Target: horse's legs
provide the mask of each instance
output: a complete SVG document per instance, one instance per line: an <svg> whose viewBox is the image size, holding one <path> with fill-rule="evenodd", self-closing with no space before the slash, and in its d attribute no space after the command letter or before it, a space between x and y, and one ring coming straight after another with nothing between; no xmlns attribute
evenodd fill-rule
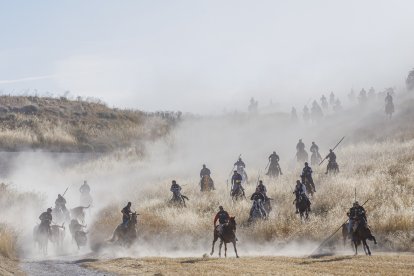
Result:
<svg viewBox="0 0 414 276"><path fill-rule="evenodd" d="M371 255L371 252L369 247L365 239L364 238L363 243L366 248L367 252L366 253L367 255Z"/></svg>
<svg viewBox="0 0 414 276"><path fill-rule="evenodd" d="M376 238L372 235L371 234L371 238L374 242L374 244L377 244Z"/></svg>
<svg viewBox="0 0 414 276"><path fill-rule="evenodd" d="M210 254L211 255L213 255L214 251L215 242L216 242L218 238L215 234L214 237L212 244L212 250Z"/></svg>
<svg viewBox="0 0 414 276"><path fill-rule="evenodd" d="M225 251L225 257L227 257L227 243L224 243Z"/></svg>
<svg viewBox="0 0 414 276"><path fill-rule="evenodd" d="M367 245L365 240L362 240L362 243L363 249L366 255L368 255L367 251L366 247L367 249Z"/></svg>
<svg viewBox="0 0 414 276"><path fill-rule="evenodd" d="M358 246L356 241L354 241L355 251L355 256L358 254L357 249Z"/></svg>
<svg viewBox="0 0 414 276"><path fill-rule="evenodd" d="M236 246L236 242L234 239L232 242L233 244L236 256L236 258L239 258Z"/></svg>
<svg viewBox="0 0 414 276"><path fill-rule="evenodd" d="M223 244L223 240L221 240L219 246L219 257L221 257L221 249Z"/></svg>

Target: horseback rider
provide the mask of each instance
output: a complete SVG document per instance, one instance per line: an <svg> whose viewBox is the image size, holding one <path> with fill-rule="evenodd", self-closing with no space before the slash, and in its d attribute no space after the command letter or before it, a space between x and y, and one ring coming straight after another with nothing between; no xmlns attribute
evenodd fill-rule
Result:
<svg viewBox="0 0 414 276"><path fill-rule="evenodd" d="M232 177L231 182L232 186L231 191L232 196L236 195L239 193L240 189L241 191L244 195L244 187L243 189L241 182L242 184L242 176L236 171L238 170L234 170L234 173Z"/></svg>
<svg viewBox="0 0 414 276"><path fill-rule="evenodd" d="M304 163L305 167L303 169L301 177L302 177L302 181L304 184L305 180L309 180L308 181L312 188L315 193L316 191L315 185L313 180L312 175L313 172L311 168L308 164L308 162L306 162Z"/></svg>
<svg viewBox="0 0 414 276"><path fill-rule="evenodd" d="M263 203L264 203L266 199L263 193L261 192L259 187L256 187L255 194L254 192L250 198L250 200L252 200L255 202L258 201L258 206L264 217L267 217L267 213L265 209L264 208ZM254 203L253 204L250 211L250 216L254 215L253 214L254 208Z"/></svg>
<svg viewBox="0 0 414 276"><path fill-rule="evenodd" d="M60 210L65 213L68 212L66 207L65 204L66 206L66 201L64 197L59 194L58 193L58 197L55 201L55 208L59 210Z"/></svg>
<svg viewBox="0 0 414 276"><path fill-rule="evenodd" d="M320 157L319 153L319 149L318 145L314 142L312 142L312 144L310 148L310 152L317 154L318 154L319 158Z"/></svg>
<svg viewBox="0 0 414 276"><path fill-rule="evenodd" d="M299 139L298 144L297 142L296 148L297 152L301 152L305 150L305 145L302 141L302 139Z"/></svg>
<svg viewBox="0 0 414 276"><path fill-rule="evenodd" d="M200 172L200 178L204 178L202 177L206 176L210 177L211 171L207 168L205 164L201 165L203 166Z"/></svg>
<svg viewBox="0 0 414 276"><path fill-rule="evenodd" d="M268 159L270 163L268 171L266 174L267 175L269 175L271 171L271 169L275 169L279 170L280 174L282 175L281 169L279 163L280 158L279 157L274 150L273 152L268 158Z"/></svg>
<svg viewBox="0 0 414 276"><path fill-rule="evenodd" d="M389 93L391 92L387 92L387 95L385 99L385 102L388 103L392 104L393 102L393 98L391 94Z"/></svg>
<svg viewBox="0 0 414 276"><path fill-rule="evenodd" d="M84 180L84 182L82 186L81 186L79 190L81 194L89 194L90 192L90 186L88 185L86 180Z"/></svg>
<svg viewBox="0 0 414 276"><path fill-rule="evenodd" d="M122 219L123 221L121 225L125 228L127 228L128 224L129 220L130 222L132 212L131 209L132 202L128 202L126 206L121 210L121 212L123 215Z"/></svg>
<svg viewBox="0 0 414 276"><path fill-rule="evenodd" d="M362 224L363 227L367 227L367 222L366 213L365 209L361 206L359 205L358 201L355 201L347 214L349 218L348 229L348 233L352 238L352 234L359 224Z"/></svg>
<svg viewBox="0 0 414 276"><path fill-rule="evenodd" d="M262 180L259 180L259 183L256 189L256 191L258 191L262 194L263 194L265 200L267 200L267 190L265 185L264 185Z"/></svg>
<svg viewBox="0 0 414 276"><path fill-rule="evenodd" d="M237 170L238 171L242 171L244 170L246 166L244 162L243 162L241 157L240 156L235 164L234 162L234 166L236 166Z"/></svg>
<svg viewBox="0 0 414 276"><path fill-rule="evenodd" d="M326 173L324 174L328 174L329 168L332 168L336 166L336 156L332 149L328 150L331 152L325 157L328 159L328 163Z"/></svg>
<svg viewBox="0 0 414 276"><path fill-rule="evenodd" d="M173 194L173 197L177 199L181 199L181 186L174 180L172 180L172 184L170 190Z"/></svg>
<svg viewBox="0 0 414 276"><path fill-rule="evenodd" d="M42 228L47 229L48 233L50 233L50 227L52 220L52 209L50 208L48 208L46 212L44 212L39 216L39 220L41 221L39 228Z"/></svg>
<svg viewBox="0 0 414 276"><path fill-rule="evenodd" d="M299 205L300 197L302 197L307 201L309 210L310 212L310 206L311 204L309 199L307 195L306 186L298 180L297 180L294 192L292 193L294 193L296 197L295 201L296 209L296 214L300 213L299 212Z"/></svg>
<svg viewBox="0 0 414 276"><path fill-rule="evenodd" d="M222 234L223 228L229 221L230 217L227 211L226 212L222 206L219 206L219 212L215 215L214 222L214 228L217 229L218 232L221 236ZM217 220L219 221L219 225L217 227L216 224Z"/></svg>

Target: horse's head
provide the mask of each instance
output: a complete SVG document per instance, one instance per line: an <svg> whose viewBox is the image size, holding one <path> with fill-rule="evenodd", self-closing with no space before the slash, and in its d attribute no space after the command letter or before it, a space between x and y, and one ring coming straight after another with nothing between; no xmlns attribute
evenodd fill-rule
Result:
<svg viewBox="0 0 414 276"><path fill-rule="evenodd" d="M134 212L131 214L130 223L133 225L137 224L137 218L138 214L135 212Z"/></svg>
<svg viewBox="0 0 414 276"><path fill-rule="evenodd" d="M228 224L231 228L235 230L236 228L236 224L237 226L235 219L235 217L231 217L229 218L229 222Z"/></svg>

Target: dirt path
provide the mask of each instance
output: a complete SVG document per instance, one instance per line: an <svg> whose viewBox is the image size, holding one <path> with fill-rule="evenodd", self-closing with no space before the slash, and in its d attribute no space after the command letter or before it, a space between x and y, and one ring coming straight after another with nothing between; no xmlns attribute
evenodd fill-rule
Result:
<svg viewBox="0 0 414 276"><path fill-rule="evenodd" d="M414 255L405 254L389 255L364 256L359 256L355 257L351 255L332 256L328 256L316 258L294 257L269 257L271 256L258 257L226 258L143 258L138 259L128 258L123 258L104 261L99 261L91 263L86 262L82 265L86 267L115 273L119 275L235 275L299 275L303 276L310 275L392 275L413 275L414 267Z"/></svg>
<svg viewBox="0 0 414 276"><path fill-rule="evenodd" d="M84 259L82 260L69 261L67 260L55 260L33 261L21 261L20 267L27 275L32 276L58 276L62 275L69 276L73 275L80 276L111 276L115 274L106 272L104 273L82 267L80 264L87 261L87 262L96 261L91 259Z"/></svg>

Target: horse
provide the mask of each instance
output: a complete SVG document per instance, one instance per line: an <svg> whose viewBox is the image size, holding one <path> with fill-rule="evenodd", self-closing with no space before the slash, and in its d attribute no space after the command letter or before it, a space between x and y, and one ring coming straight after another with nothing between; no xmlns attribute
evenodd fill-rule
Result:
<svg viewBox="0 0 414 276"><path fill-rule="evenodd" d="M35 244L37 244L39 248L42 252L45 257L47 255L48 245L49 235L50 237L49 225L43 224L41 223L40 225L36 225L33 230L33 237Z"/></svg>
<svg viewBox="0 0 414 276"><path fill-rule="evenodd" d="M248 223L252 223L258 220L264 220L267 216L266 210L264 208L262 203L260 199L257 199L253 201L253 204L251 208L250 215L249 220L248 218Z"/></svg>
<svg viewBox="0 0 414 276"><path fill-rule="evenodd" d="M313 187L308 178L309 177L302 176L302 182L305 186L306 187L306 191L313 197L315 191Z"/></svg>
<svg viewBox="0 0 414 276"><path fill-rule="evenodd" d="M61 249L63 245L63 242L65 237L66 231L63 222L62 226L58 225L51 225L50 235L49 237L50 241L54 244L57 249Z"/></svg>
<svg viewBox="0 0 414 276"><path fill-rule="evenodd" d="M301 220L305 219L306 221L309 217L310 207L310 204L308 200L302 195L300 195L297 203L300 216Z"/></svg>
<svg viewBox="0 0 414 276"><path fill-rule="evenodd" d="M86 245L87 241L87 236L86 236L88 232L83 231L83 228L86 227L86 226L79 224L77 220L76 219L72 219L70 226L69 224L69 229L72 236L72 241L73 239L76 243L79 251L80 247L81 246L82 246Z"/></svg>
<svg viewBox="0 0 414 276"><path fill-rule="evenodd" d="M276 162L271 162L269 168L268 172L265 174L272 178L277 178L280 174L281 176L281 172L279 164Z"/></svg>
<svg viewBox="0 0 414 276"><path fill-rule="evenodd" d="M225 257L227 257L227 243L232 243L234 247L235 253L237 258L239 258L236 246L236 241L237 241L235 233L236 233L236 224L235 217L230 217L229 222L223 226L222 234L220 235L218 232L217 226L214 230L214 236L212 244L212 250L210 254L212 256L214 252L215 241L216 242L220 237L219 253L219 257L221 257L221 249L224 242L225 252Z"/></svg>
<svg viewBox="0 0 414 276"><path fill-rule="evenodd" d="M271 198L266 197L265 202L264 200L263 206L267 214L268 214L272 211L271 200L274 200Z"/></svg>
<svg viewBox="0 0 414 276"><path fill-rule="evenodd" d="M170 205L177 207L186 207L186 205L185 200L189 200L190 199L186 196L182 195L179 193L173 193L173 197L169 200Z"/></svg>
<svg viewBox="0 0 414 276"><path fill-rule="evenodd" d="M245 196L244 189L241 187L233 191L231 191L231 196L233 201L237 201L241 199L245 198Z"/></svg>
<svg viewBox="0 0 414 276"><path fill-rule="evenodd" d="M296 153L297 161L298 162L302 164L303 164L303 163L308 161L308 154L306 150L301 150Z"/></svg>
<svg viewBox="0 0 414 276"><path fill-rule="evenodd" d="M131 246L133 242L137 239L137 231L136 227L137 223L137 218L138 214L135 212L131 214L131 217L126 227L125 227L121 224L117 226L113 233L113 235L109 242L114 243L114 242L119 244L122 246L127 247Z"/></svg>
<svg viewBox="0 0 414 276"><path fill-rule="evenodd" d="M394 105L392 101L387 101L386 105L385 106L385 112L386 114L389 118L390 120L392 117L393 112L394 114Z"/></svg>
<svg viewBox="0 0 414 276"><path fill-rule="evenodd" d="M201 192L215 190L214 183L211 177L207 175L204 175L200 181L200 190Z"/></svg>
<svg viewBox="0 0 414 276"><path fill-rule="evenodd" d="M87 242L87 233L89 233L82 230L75 232L73 237L77 245L79 251L81 246L85 246Z"/></svg>
<svg viewBox="0 0 414 276"><path fill-rule="evenodd" d="M311 164L312 166L316 166L320 164L319 163L323 160L322 159L320 155L317 151L313 151L311 157Z"/></svg>
<svg viewBox="0 0 414 276"><path fill-rule="evenodd" d="M327 173L335 174L339 172L339 167L336 161L330 161L332 162L328 162L327 167Z"/></svg>
<svg viewBox="0 0 414 276"><path fill-rule="evenodd" d="M88 209L90 206L89 204L87 207L83 207L83 206L76 207L72 209L70 209L70 214L72 219L76 219L82 223L86 222L85 221L85 213L84 209Z"/></svg>
<svg viewBox="0 0 414 276"><path fill-rule="evenodd" d="M374 241L374 244L377 244L376 239L372 234L370 229L363 223L359 223L356 221L354 225L354 227L351 239L355 250L355 255L358 255L358 246L362 243L364 251L366 255L371 255L371 252L366 240L370 240ZM342 225L342 229L343 241L345 247L346 240L349 236L348 231L348 224L350 223L345 223Z"/></svg>

